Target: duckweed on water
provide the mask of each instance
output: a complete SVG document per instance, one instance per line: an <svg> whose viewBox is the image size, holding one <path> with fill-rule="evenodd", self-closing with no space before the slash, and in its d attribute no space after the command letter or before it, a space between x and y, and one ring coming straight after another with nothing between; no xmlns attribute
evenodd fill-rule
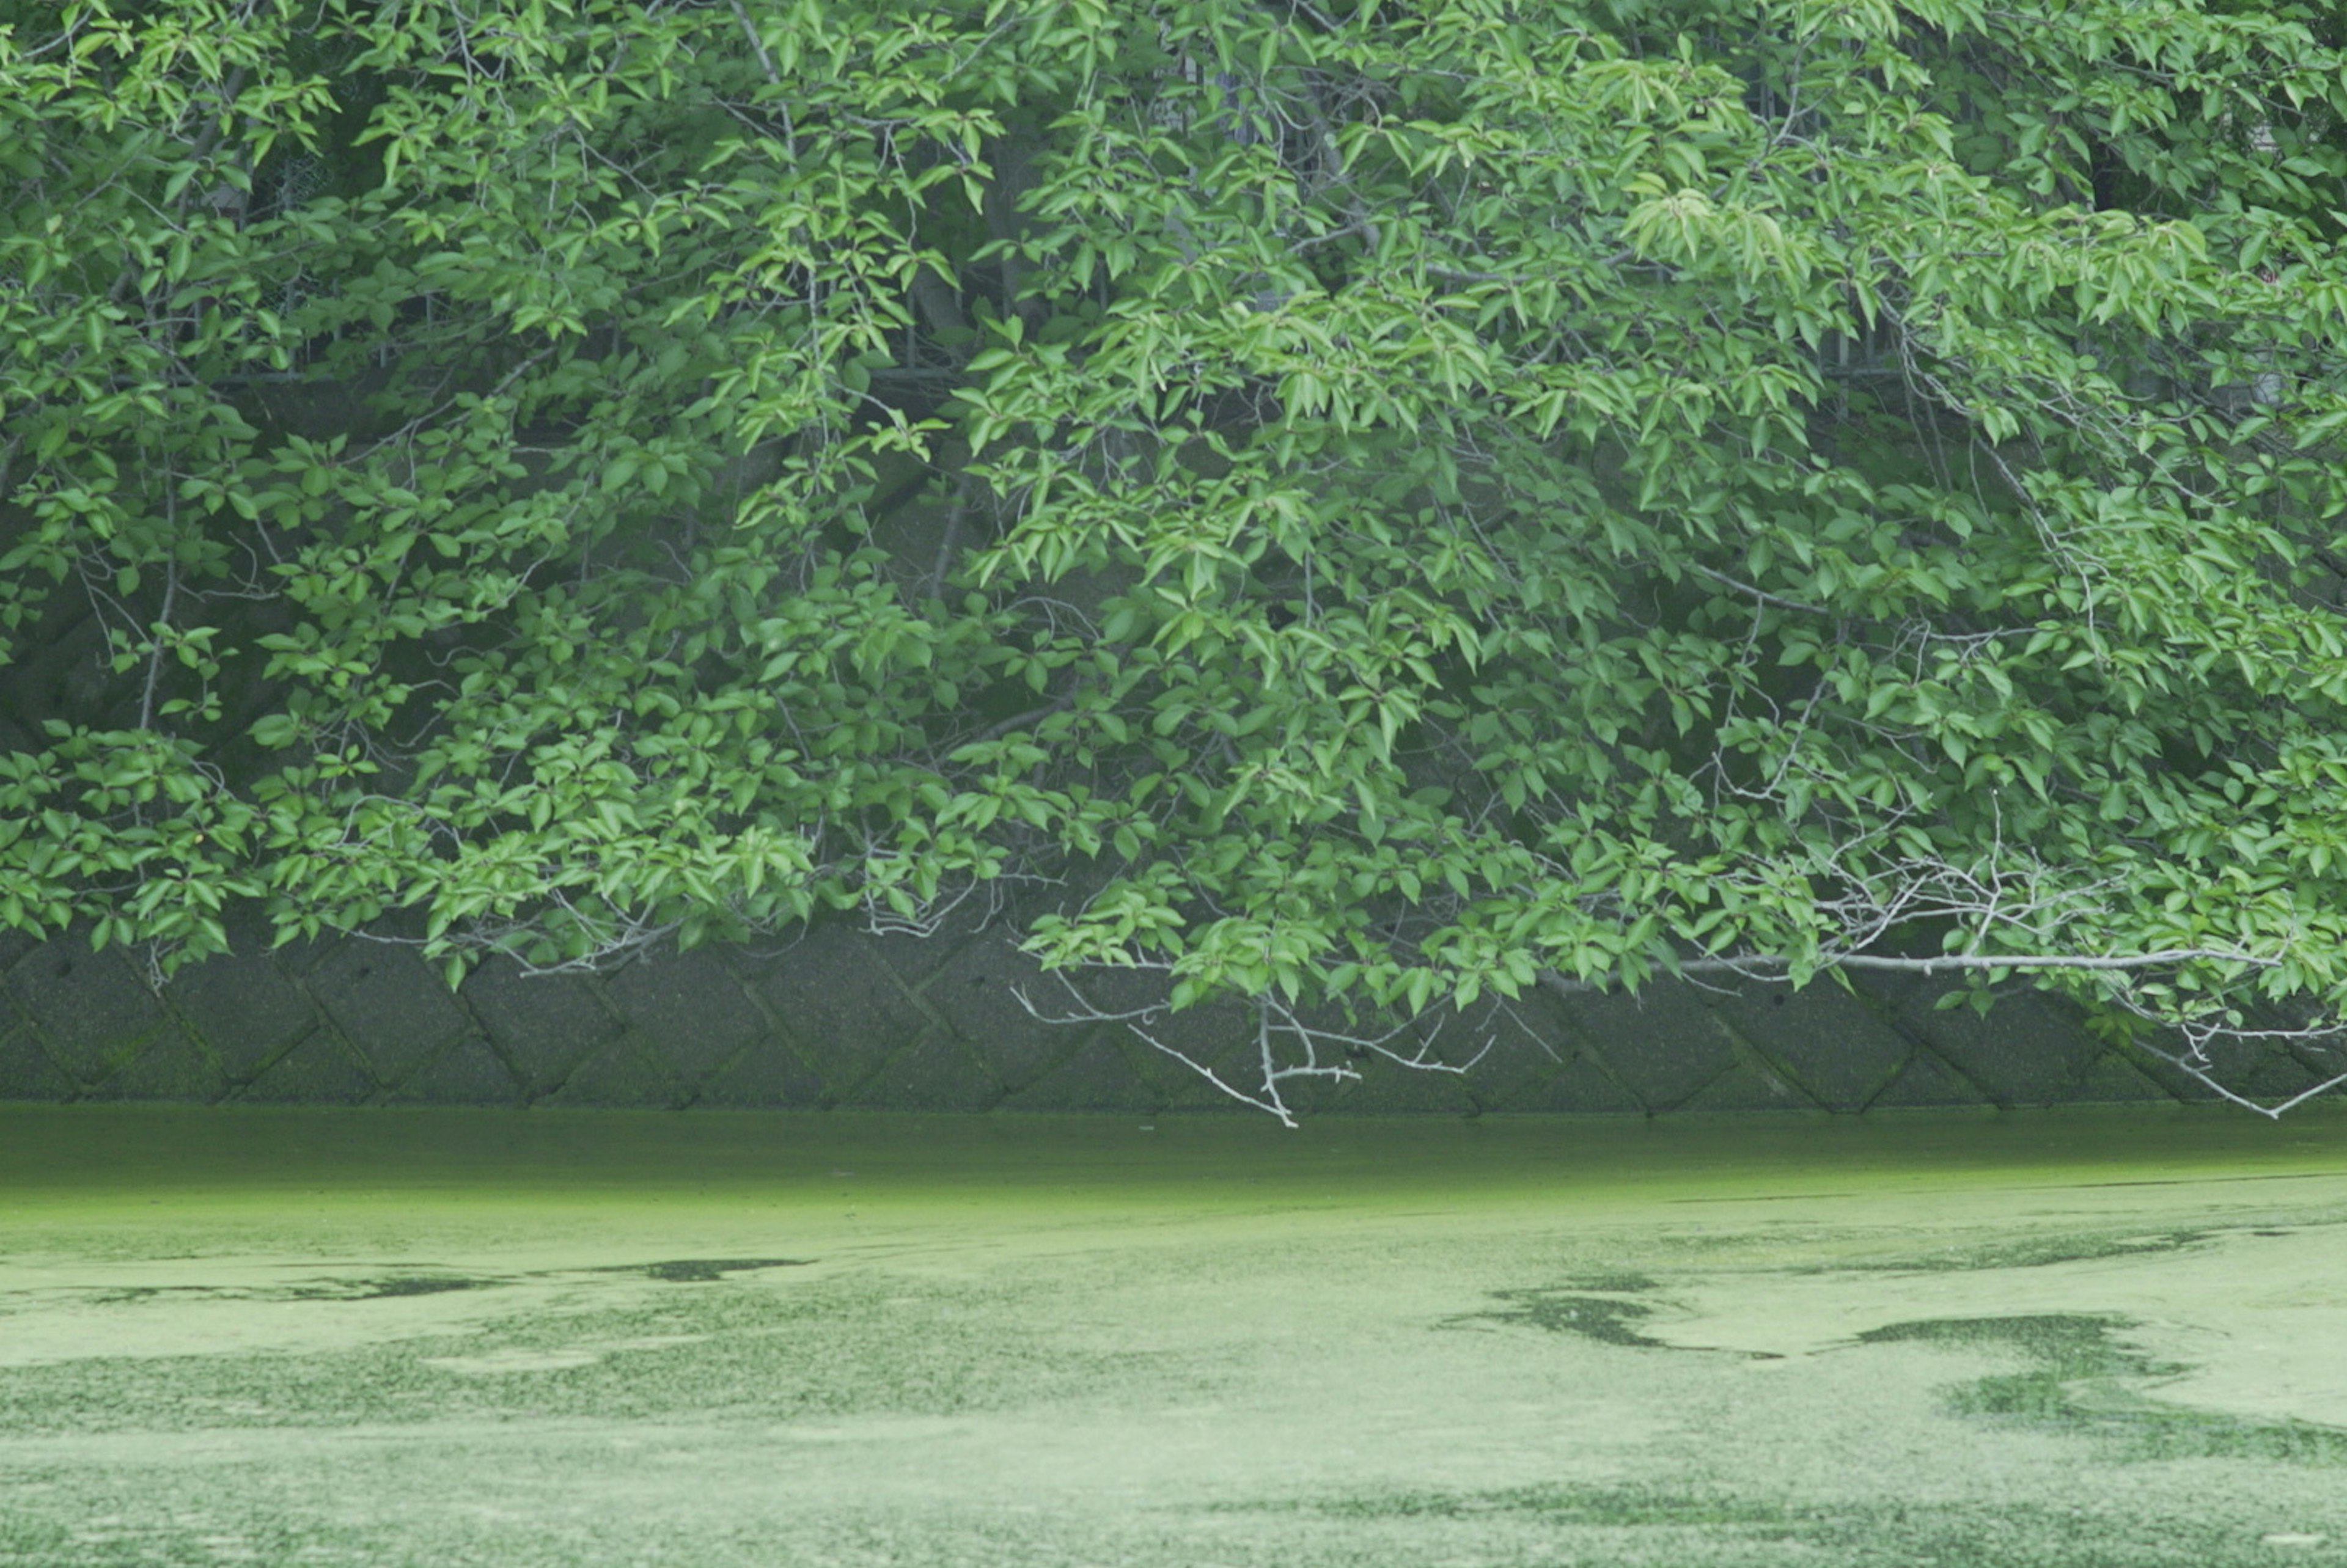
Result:
<svg viewBox="0 0 2347 1568"><path fill-rule="evenodd" d="M1631 1131L1593 1124L1317 1124L1293 1137L1249 1124L855 1120L0 1112L0 1568L223 1568L232 1563L452 1568L2214 1568L2347 1563L2347 1159L2340 1125L2061 1118Z"/></svg>

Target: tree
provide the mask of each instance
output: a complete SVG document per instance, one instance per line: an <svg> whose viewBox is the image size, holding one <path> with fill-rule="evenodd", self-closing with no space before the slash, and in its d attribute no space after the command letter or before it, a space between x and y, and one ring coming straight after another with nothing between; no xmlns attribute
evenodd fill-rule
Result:
<svg viewBox="0 0 2347 1568"><path fill-rule="evenodd" d="M1233 1093L1284 1115L1283 1083L1354 1071L1330 1045L1445 1066L1426 1030L1534 987L1633 987L1670 973L1789 983L1901 968L1961 981L1951 1000L2042 985L2227 1093L2239 1050L2327 1049L2347 1006L2347 679L2341 388L2342 60L2291 7L1850 0L881 3L12 4L0 4L0 611L21 723L0 739L0 922L148 946L164 968L221 948L228 909L257 905L282 936L401 922L452 972L492 949L555 968L848 913L910 927L1021 880L1061 890L1026 934L1087 1014L1135 1025L1217 995L1254 1006L1263 1071Z"/></svg>

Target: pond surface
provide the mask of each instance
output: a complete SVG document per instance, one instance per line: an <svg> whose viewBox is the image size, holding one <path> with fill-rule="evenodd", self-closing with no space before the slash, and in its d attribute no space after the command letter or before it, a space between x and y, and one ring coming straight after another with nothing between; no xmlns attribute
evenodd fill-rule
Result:
<svg viewBox="0 0 2347 1568"><path fill-rule="evenodd" d="M1997 1568L2347 1563L2347 1117L2088 1112L1857 1120L1318 1122L1294 1134L1255 1121L108 1109L0 1107L0 1564L67 1568L218 1564L958 1568L1847 1564Z"/></svg>

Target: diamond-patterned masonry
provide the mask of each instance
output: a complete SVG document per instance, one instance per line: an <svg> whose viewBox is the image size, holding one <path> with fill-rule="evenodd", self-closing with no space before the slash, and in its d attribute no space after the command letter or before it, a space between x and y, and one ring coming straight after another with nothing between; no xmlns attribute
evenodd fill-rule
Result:
<svg viewBox="0 0 2347 1568"><path fill-rule="evenodd" d="M68 941L0 944L0 1101L143 1100L335 1104L438 1104L1172 1112L1231 1106L1213 1086L1119 1024L1042 1024L1019 999L1049 1015L1071 999L997 927L951 929L922 941L834 925L790 942L655 956L610 974L529 976L506 961L481 966L456 993L405 945L370 937L270 948L249 939L235 956L184 970L159 989L132 958ZM2093 1039L2055 1003L2023 996L1982 1019L1910 984L1844 989L1823 984L1798 995L1655 987L1640 997L1540 994L1433 1044L1448 1061L1482 1053L1471 1072L1422 1074L1363 1058L1361 1081L1311 1088L1294 1102L1317 1113L1452 1114L1506 1112L1655 1115L1772 1109L1814 1113L2085 1102L2175 1102L2193 1086ZM1153 1032L1228 1076L1243 1073L1255 1050L1239 1008L1194 1009ZM1111 1009L1145 1000L1111 976L1087 995ZM2281 1061L2266 1070L2277 1083L2296 1084L2307 1070Z"/></svg>

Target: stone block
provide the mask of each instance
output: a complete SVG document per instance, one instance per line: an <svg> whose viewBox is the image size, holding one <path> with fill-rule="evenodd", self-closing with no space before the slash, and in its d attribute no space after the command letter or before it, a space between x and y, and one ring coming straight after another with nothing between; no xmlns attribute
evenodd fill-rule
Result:
<svg viewBox="0 0 2347 1568"><path fill-rule="evenodd" d="M2001 997L1984 1018L1966 1004L1942 1009L1931 1005L1927 993L1921 993L1900 1012L1906 1028L2002 1106L2042 1106L2061 1102L2103 1047L2086 1032L2075 1012L2041 995L2024 992Z"/></svg>
<svg viewBox="0 0 2347 1568"><path fill-rule="evenodd" d="M917 996L926 992L942 968L964 948L985 933L986 916L982 901L974 897L939 922L928 936L897 933L865 938L872 951L889 965L900 982Z"/></svg>
<svg viewBox="0 0 2347 1568"><path fill-rule="evenodd" d="M1042 974L1031 958L1018 949L1013 934L998 928L977 935L930 973L921 997L1004 1088L1016 1091L1058 1064L1066 1049L1051 1029L1038 1022L1013 993L1016 987L1045 1012L1052 1011L1067 995L1059 982Z"/></svg>
<svg viewBox="0 0 2347 1568"><path fill-rule="evenodd" d="M361 1061L329 1031L320 1028L268 1067L234 1097L242 1103L351 1105L368 1101L376 1091L376 1083Z"/></svg>
<svg viewBox="0 0 2347 1568"><path fill-rule="evenodd" d="M2209 1046L2213 1077L2229 1091L2254 1102L2270 1105L2287 1101L2321 1083L2342 1070L2342 1065L2306 1057L2282 1047L2262 1042L2218 1041Z"/></svg>
<svg viewBox="0 0 2347 1568"><path fill-rule="evenodd" d="M1285 1079L1278 1086L1283 1102L1291 1114L1301 1120L1316 1119L1335 1112L1339 1096L1352 1084L1347 1080L1316 1077ZM1157 1109L1166 1114L1201 1111L1226 1112L1238 1104L1176 1064L1172 1064L1174 1083L1187 1078L1194 1086L1184 1099L1174 1099L1170 1092ZM1224 1081L1249 1092L1257 1092L1259 1068L1254 1075L1221 1069Z"/></svg>
<svg viewBox="0 0 2347 1568"><path fill-rule="evenodd" d="M542 1103L559 1107L651 1109L677 1107L687 1096L661 1069L632 1034L620 1036L590 1054Z"/></svg>
<svg viewBox="0 0 2347 1568"><path fill-rule="evenodd" d="M1471 1073L1467 1083L1481 1109L1491 1112L1537 1114L1645 1114L1644 1105L1608 1073L1604 1063L1590 1053L1568 1047L1563 1061L1548 1063L1545 1069L1528 1071L1503 1093L1486 1093L1480 1080Z"/></svg>
<svg viewBox="0 0 2347 1568"><path fill-rule="evenodd" d="M1674 1113L1743 1113L1759 1112L1799 1112L1823 1114L1826 1108L1762 1061L1740 1060L1674 1108Z"/></svg>
<svg viewBox="0 0 2347 1568"><path fill-rule="evenodd" d="M1067 976L1042 974L1028 994L1047 1021L1042 1026L1046 1041L1099 1024L1128 1039L1134 1025L1171 1050L1197 1062L1215 1067L1235 1055L1244 1055L1252 1065L1257 1054L1256 1020L1246 1004L1227 998L1205 1001L1177 1011L1165 1005L1171 979L1159 971L1102 968ZM1309 1021L1348 1033L1360 1033L1333 1010ZM1145 1061L1165 1060L1173 1071L1189 1071L1137 1039ZM1154 1016L1123 1019L1115 1015L1142 1015L1153 1009ZM1283 1046L1283 1060L1293 1053Z"/></svg>
<svg viewBox="0 0 2347 1568"><path fill-rule="evenodd" d="M1040 1112L1127 1112L1154 1113L1162 1099L1160 1089L1140 1064L1140 1054L1151 1049L1138 1040L1119 1040L1120 1026L1105 1026L1092 1034L1057 1067L1002 1102L1000 1109ZM1237 1103L1215 1092L1213 1100L1220 1107ZM1200 1085L1212 1094L1211 1085Z"/></svg>
<svg viewBox="0 0 2347 1568"><path fill-rule="evenodd" d="M2133 1065L2121 1051L2108 1048L2090 1063L2084 1073L2071 1086L2065 1099L2080 1103L2172 1104L2177 1097Z"/></svg>
<svg viewBox="0 0 2347 1568"><path fill-rule="evenodd" d="M309 973L308 988L341 1034L359 1051L380 1084L401 1083L452 1037L467 1030L467 1020L442 978L407 946L354 939L334 949Z"/></svg>
<svg viewBox="0 0 2347 1568"><path fill-rule="evenodd" d="M1896 1075L1869 1103L1869 1108L1906 1109L1968 1106L1985 1107L1994 1103L1983 1091L1959 1075L1928 1050L1916 1050Z"/></svg>
<svg viewBox="0 0 2347 1568"><path fill-rule="evenodd" d="M1358 1081L1338 1084L1325 1099L1322 1109L1330 1113L1369 1115L1471 1115L1481 1109L1471 1076L1442 1071L1417 1070L1378 1060L1354 1063L1363 1075Z"/></svg>
<svg viewBox="0 0 2347 1568"><path fill-rule="evenodd" d="M1771 1068L1799 1088L1807 1098L1835 1111L1860 1111L1901 1070L1911 1047L1874 1001L1846 990L1829 976L1797 992L1777 986L1708 999L1716 1016Z"/></svg>
<svg viewBox="0 0 2347 1568"><path fill-rule="evenodd" d="M1153 1088L1129 1106L1102 1105L1102 1110L1161 1111L1168 1112L1218 1112L1237 1108L1241 1102L1192 1065L1168 1056L1129 1036L1117 1042L1117 1049L1129 1054ZM1342 1081L1288 1079L1279 1086L1285 1102L1295 1113L1308 1114L1328 1104L1348 1086ZM1229 1088L1252 1096L1263 1093L1259 1059L1251 1051L1234 1051L1219 1061L1204 1064Z"/></svg>
<svg viewBox="0 0 2347 1568"><path fill-rule="evenodd" d="M99 1100L157 1101L187 1103L209 1103L223 1097L232 1088L210 1054L174 1025L156 1036L121 1069L89 1091L89 1098Z"/></svg>
<svg viewBox="0 0 2347 1568"><path fill-rule="evenodd" d="M1160 1108L1169 1112L1228 1108L1238 1103L1196 1070L1208 1067L1225 1083L1250 1095L1263 1092L1262 1045L1254 1011L1244 1004L1223 999L1168 1014L1144 1026L1150 1037L1182 1052L1182 1061L1135 1036L1127 1025L1107 1025L1140 1050L1136 1060L1159 1088ZM1393 1031L1391 1022L1351 1019L1334 1007L1301 1016L1297 1022L1321 1035L1313 1047L1313 1060L1318 1066L1345 1068L1365 1074L1387 1071L1418 1075L1350 1040L1382 1040ZM1315 1075L1286 1078L1279 1084L1279 1095L1291 1112L1303 1116L1337 1109L1363 1087L1359 1081ZM1305 1065L1307 1045L1285 1021L1275 1016L1270 1031L1276 1064L1283 1070ZM1434 1043L1433 1059L1463 1061L1474 1056L1481 1038L1456 1029ZM1419 1037L1405 1030L1384 1042L1407 1053L1416 1050Z"/></svg>
<svg viewBox="0 0 2347 1568"><path fill-rule="evenodd" d="M1466 1073L1426 1072L1395 1067L1412 1075L1457 1081L1475 1109L1491 1112L1516 1107L1522 1101L1542 1097L1549 1080L1577 1054L1575 1046L1536 1039L1511 1024L1501 1030L1468 1031L1454 1020L1444 1032L1452 1050L1434 1053L1455 1065L1469 1065ZM1416 1041L1407 1036L1388 1043L1397 1048L1414 1049ZM1365 1069L1377 1069L1379 1063L1370 1061L1358 1063Z"/></svg>
<svg viewBox="0 0 2347 1568"><path fill-rule="evenodd" d="M1730 1040L1696 991L1686 984L1659 979L1639 993L1587 993L1568 998L1564 1009L1583 1043L1604 1061L1613 1077L1651 1112L1669 1110L1686 1101L1727 1070L1735 1060Z"/></svg>
<svg viewBox="0 0 2347 1568"><path fill-rule="evenodd" d="M346 948L358 947L373 948L381 945L340 933L327 933L315 938L295 937L280 943L273 932L265 940L272 956L286 975L304 979L327 960Z"/></svg>
<svg viewBox="0 0 2347 1568"><path fill-rule="evenodd" d="M777 957L774 969L759 981L758 991L835 1100L848 1095L893 1052L908 1046L936 1020L908 992L876 950L877 939L839 922L816 927Z"/></svg>
<svg viewBox="0 0 2347 1568"><path fill-rule="evenodd" d="M579 974L528 975L512 959L501 955L482 964L468 975L459 993L510 1066L521 1076L525 1094L534 1097L548 1092L564 1081L588 1054L620 1032L620 1022L598 997L592 981Z"/></svg>
<svg viewBox="0 0 2347 1568"><path fill-rule="evenodd" d="M820 1110L827 1103L824 1083L791 1046L774 1038L753 1044L705 1081L692 1102L694 1109Z"/></svg>
<svg viewBox="0 0 2347 1568"><path fill-rule="evenodd" d="M76 1098L79 1089L73 1080L52 1061L29 1029L12 1025L0 1029L0 1101L61 1102Z"/></svg>
<svg viewBox="0 0 2347 1568"><path fill-rule="evenodd" d="M1477 1111L1488 1112L1532 1110L1552 1097L1558 1075L1584 1058L1573 1029L1538 989L1520 998L1486 1007L1470 1020L1438 1011L1440 1026L1434 1039L1438 1057L1466 1069L1464 1087ZM1624 1098L1626 1109L1641 1109Z"/></svg>
<svg viewBox="0 0 2347 1568"><path fill-rule="evenodd" d="M1147 1053L1139 1059L1163 1081L1173 1073L1192 1071L1165 1052L1169 1050L1194 1062L1243 1073L1259 1073L1260 1050L1256 1021L1250 1009L1235 1001L1217 1000L1198 1004L1177 1012L1165 1012L1142 1026L1158 1047L1133 1039L1133 1042ZM1292 1056L1293 1041L1277 1042L1283 1060ZM1131 1040L1129 1026L1111 1025L1112 1030L1122 1030Z"/></svg>
<svg viewBox="0 0 2347 1568"><path fill-rule="evenodd" d="M165 999L211 1051L231 1081L245 1081L316 1027L320 1015L302 989L284 973L266 950L251 950L219 956L181 969L166 986Z"/></svg>
<svg viewBox="0 0 2347 1568"><path fill-rule="evenodd" d="M487 1040L478 1036L465 1036L416 1070L389 1096L395 1102L443 1105L518 1105L524 1102L523 1086Z"/></svg>
<svg viewBox="0 0 2347 1568"><path fill-rule="evenodd" d="M2145 1050L2135 1049L2119 1051L2140 1072L2173 1099L2188 1103L2200 1103L2219 1100L2216 1091L2174 1065ZM2180 1043L2170 1039L2162 1042L2168 1049L2180 1049Z"/></svg>
<svg viewBox="0 0 2347 1568"><path fill-rule="evenodd" d="M1002 1098L1001 1089L966 1047L944 1030L931 1030L892 1056L841 1102L845 1108L917 1112L976 1112L992 1109Z"/></svg>
<svg viewBox="0 0 2347 1568"><path fill-rule="evenodd" d="M683 954L665 954L629 965L605 979L605 994L640 1041L679 1084L695 1085L749 1045L773 1037L773 1026L714 949L702 948Z"/></svg>
<svg viewBox="0 0 2347 1568"><path fill-rule="evenodd" d="M9 973L4 987L26 1019L36 1030L53 1061L85 1085L107 1078L131 1060L144 1042L164 1026L167 1017L146 980L116 948L93 953L78 942L58 940L34 949Z"/></svg>

